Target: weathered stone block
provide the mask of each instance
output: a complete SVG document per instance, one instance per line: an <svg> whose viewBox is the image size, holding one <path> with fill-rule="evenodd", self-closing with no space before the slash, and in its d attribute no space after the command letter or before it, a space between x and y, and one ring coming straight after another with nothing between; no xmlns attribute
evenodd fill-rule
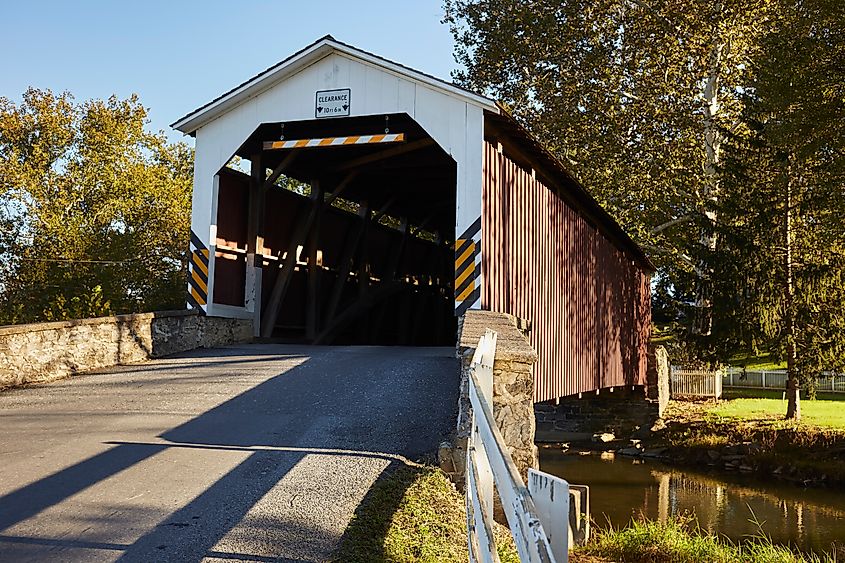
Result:
<svg viewBox="0 0 845 563"><path fill-rule="evenodd" d="M647 398L657 402L658 408L658 416L662 417L670 397L670 389L669 384L671 367L667 351L663 346L657 346L653 344L649 344L647 360L647 379L646 394Z"/></svg>
<svg viewBox="0 0 845 563"><path fill-rule="evenodd" d="M471 358L480 337L489 328L497 332L497 348L493 368L493 417L516 464L525 479L529 467L538 468L538 456L534 441L536 427L533 404L534 385L532 367L537 360L536 353L516 326L515 317L506 314L471 310L460 321L457 355L461 360L461 389L458 421L453 443L463 443L463 448L454 447L451 466L455 469L455 480L457 484L464 480L466 441L470 431L470 406L468 396L468 381Z"/></svg>

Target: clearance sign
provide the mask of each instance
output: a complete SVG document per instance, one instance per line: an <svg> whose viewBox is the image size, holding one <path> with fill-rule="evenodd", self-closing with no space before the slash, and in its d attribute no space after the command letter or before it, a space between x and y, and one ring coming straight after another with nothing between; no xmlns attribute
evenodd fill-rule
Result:
<svg viewBox="0 0 845 563"><path fill-rule="evenodd" d="M341 89L321 91L316 91L315 118L334 117L342 117L350 115L350 89Z"/></svg>

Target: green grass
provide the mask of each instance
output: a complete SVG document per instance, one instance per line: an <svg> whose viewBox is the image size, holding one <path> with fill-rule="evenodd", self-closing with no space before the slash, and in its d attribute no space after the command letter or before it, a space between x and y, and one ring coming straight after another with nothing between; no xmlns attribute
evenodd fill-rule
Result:
<svg viewBox="0 0 845 563"><path fill-rule="evenodd" d="M666 413L666 428L662 438L671 446L672 456L680 462L698 464L709 461L709 450L721 451L723 455L746 454L744 463L766 479L774 473L791 480L828 486L845 486L845 417L841 412L845 406L842 401L802 400L802 418L800 422L784 419L785 403L778 399L734 399L717 403L671 401ZM728 447L737 447L731 452Z"/></svg>
<svg viewBox="0 0 845 563"><path fill-rule="evenodd" d="M765 420L783 418L786 410L786 401L779 398L739 398L722 401L709 409L709 413L718 417L748 420ZM840 400L801 400L801 424L826 428L845 429L845 407Z"/></svg>
<svg viewBox="0 0 845 563"><path fill-rule="evenodd" d="M465 504L463 497L440 469L427 466L404 466L380 478L373 486L357 510L343 537L335 560L339 562L397 562L464 562L468 560ZM498 528L496 535L499 556L503 563L518 563L518 558L508 532Z"/></svg>
<svg viewBox="0 0 845 563"><path fill-rule="evenodd" d="M666 345L675 341L677 337L674 325L654 325L651 340L652 343L660 345Z"/></svg>
<svg viewBox="0 0 845 563"><path fill-rule="evenodd" d="M722 398L726 400L745 398L772 399L779 400L783 400L784 396L784 391L768 389L752 389L732 388L724 390ZM816 400L833 401L845 401L845 393L817 392L816 396ZM801 396L803 406L808 399L802 389Z"/></svg>
<svg viewBox="0 0 845 563"><path fill-rule="evenodd" d="M785 369L785 363L776 361L771 353L766 352L755 356L749 356L745 354L739 354L735 355L728 360L729 365L737 367L744 367L748 370L753 371L768 370Z"/></svg>
<svg viewBox="0 0 845 563"><path fill-rule="evenodd" d="M466 517L463 497L438 468L425 466L404 466L386 474L375 483L357 510L342 539L334 560L353 563L360 562L465 562L468 558L466 543ZM594 528L590 542L572 552L570 558L571 563L606 563L610 562L655 563L817 563L834 560L805 556L772 544L763 534L739 545L706 533L696 526L694 519L681 517L662 523L640 519L624 529ZM507 530L496 524L495 534L500 558L503 563L518 563L518 558Z"/></svg>
<svg viewBox="0 0 845 563"><path fill-rule="evenodd" d="M803 555L773 544L765 535L761 534L740 545L735 545L727 540L708 534L692 524L693 520L684 518L674 518L665 523L645 520L633 521L629 527L622 529L594 529L593 537L586 546L577 548L576 553L600 557L615 561L630 563L801 563L831 561L835 559Z"/></svg>

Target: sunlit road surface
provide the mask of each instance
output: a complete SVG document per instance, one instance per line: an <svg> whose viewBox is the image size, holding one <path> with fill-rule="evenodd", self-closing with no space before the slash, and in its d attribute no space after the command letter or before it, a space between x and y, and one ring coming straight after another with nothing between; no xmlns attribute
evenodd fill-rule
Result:
<svg viewBox="0 0 845 563"><path fill-rule="evenodd" d="M416 460L431 455L453 428L458 389L458 368L453 348L321 347L259 344L204 350L30 388L0 392L0 561L321 561L329 559L357 506L379 475L407 459Z"/></svg>

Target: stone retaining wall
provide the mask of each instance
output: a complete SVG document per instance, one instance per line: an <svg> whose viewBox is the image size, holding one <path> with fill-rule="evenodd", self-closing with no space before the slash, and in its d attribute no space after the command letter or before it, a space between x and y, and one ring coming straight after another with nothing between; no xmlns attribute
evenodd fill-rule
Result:
<svg viewBox="0 0 845 563"><path fill-rule="evenodd" d="M459 484L463 482L467 439L470 431L470 407L468 395L469 368L472 356L480 338L488 328L497 332L497 346L493 369L493 415L514 461L525 479L529 467L538 468L537 448L534 443L535 423L533 404L534 383L531 368L537 360L537 355L517 326L517 319L511 315L470 309L460 321L457 354L461 361L461 385L457 429L451 444L444 444L440 451L441 467Z"/></svg>
<svg viewBox="0 0 845 563"><path fill-rule="evenodd" d="M211 347L252 340L253 326L251 320L199 316L195 311L169 311L55 322L0 326L0 388L53 380L79 373L120 364L132 363L196 348Z"/></svg>
<svg viewBox="0 0 845 563"><path fill-rule="evenodd" d="M538 442L569 442L589 439L593 434L613 434L616 438L645 437L662 416L669 399L669 359L664 347L651 344L649 349L646 386L606 388L596 392L559 398L557 402L549 401L535 405Z"/></svg>
<svg viewBox="0 0 845 563"><path fill-rule="evenodd" d="M650 429L659 417L657 401L650 400L646 397L644 388L617 387L612 393L609 389L604 389L597 395L593 393L584 393L581 397L575 396L562 397L556 406L553 401L535 404L536 417L538 428L538 441L549 442L568 442L572 440L587 439L590 435L607 433L626 439L641 428Z"/></svg>

